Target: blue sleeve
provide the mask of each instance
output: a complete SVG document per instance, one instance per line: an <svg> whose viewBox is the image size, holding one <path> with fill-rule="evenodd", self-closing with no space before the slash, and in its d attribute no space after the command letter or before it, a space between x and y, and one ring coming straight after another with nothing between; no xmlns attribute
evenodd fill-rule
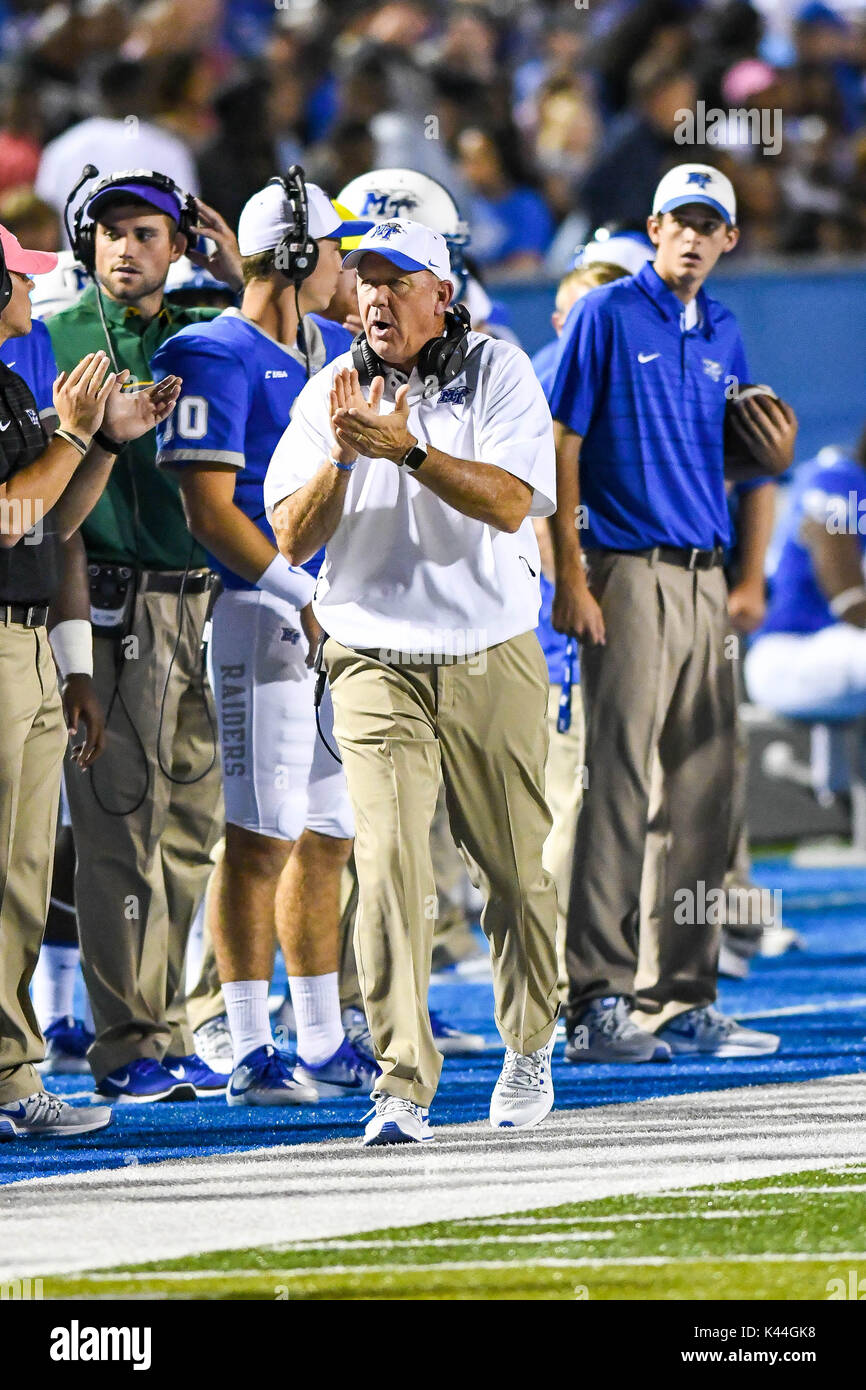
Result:
<svg viewBox="0 0 866 1390"><path fill-rule="evenodd" d="M53 384L58 372L50 336L46 325L38 320L33 320L30 336L34 350L34 379L31 387L41 418L47 415L57 415L53 400Z"/></svg>
<svg viewBox="0 0 866 1390"><path fill-rule="evenodd" d="M157 428L157 466L179 467L185 463L209 461L241 469L245 466L245 437L249 406L249 389L246 371L241 357L208 337L179 333L165 342L154 355L152 362L154 381L173 373L183 378L182 392L172 415Z"/></svg>
<svg viewBox="0 0 866 1390"><path fill-rule="evenodd" d="M550 410L553 418L580 435L585 436L606 381L611 334L609 317L597 295L592 292L576 303L570 313L560 339L560 347L549 397Z"/></svg>

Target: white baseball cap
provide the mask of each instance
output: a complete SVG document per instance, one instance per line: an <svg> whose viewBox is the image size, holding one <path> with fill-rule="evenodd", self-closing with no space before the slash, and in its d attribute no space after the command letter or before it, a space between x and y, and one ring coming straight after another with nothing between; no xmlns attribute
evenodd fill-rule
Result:
<svg viewBox="0 0 866 1390"><path fill-rule="evenodd" d="M652 207L652 214L658 216L690 203L703 203L718 212L730 226L736 225L736 196L731 181L717 169L703 164L684 164L675 167L662 178L655 191Z"/></svg>
<svg viewBox="0 0 866 1390"><path fill-rule="evenodd" d="M448 247L442 235L421 223L403 218L379 222L363 235L358 245L343 260L343 268L356 267L366 253L376 252L403 270L412 272L430 270L438 279L451 279L452 275Z"/></svg>
<svg viewBox="0 0 866 1390"><path fill-rule="evenodd" d="M241 212L238 227L239 250L242 256L250 256L276 247L295 222L282 180L274 179L250 198ZM311 238L315 240L326 238L340 239L359 235L375 225L371 220L345 220L320 187L305 181L308 206L308 227Z"/></svg>

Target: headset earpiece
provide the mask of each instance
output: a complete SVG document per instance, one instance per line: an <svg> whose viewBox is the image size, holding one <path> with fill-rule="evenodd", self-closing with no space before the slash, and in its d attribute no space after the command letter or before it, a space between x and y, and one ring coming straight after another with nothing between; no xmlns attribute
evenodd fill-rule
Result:
<svg viewBox="0 0 866 1390"><path fill-rule="evenodd" d="M303 169L298 165L292 165L285 176L270 181L283 187L292 215L292 223L274 250L274 267L297 288L315 271L319 257L319 246L309 233L309 216L308 201Z"/></svg>
<svg viewBox="0 0 866 1390"><path fill-rule="evenodd" d="M422 348L418 356L416 367L421 380L425 382L432 376L440 389L456 378L463 371L468 353L468 335L471 329L471 319L465 306L459 304L446 311L445 334L429 340ZM390 368L369 345L365 335L362 331L354 338L351 349L353 366L358 373L360 385L368 388L376 375L385 376Z"/></svg>

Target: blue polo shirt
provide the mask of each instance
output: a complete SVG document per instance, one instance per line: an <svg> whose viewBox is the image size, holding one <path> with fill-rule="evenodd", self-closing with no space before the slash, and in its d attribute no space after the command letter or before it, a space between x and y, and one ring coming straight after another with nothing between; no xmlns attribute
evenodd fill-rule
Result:
<svg viewBox="0 0 866 1390"><path fill-rule="evenodd" d="M587 508L587 525L581 536L585 549L637 550L657 545L708 548L729 543L730 533L724 479L723 435L726 384L732 376L745 383L750 379L739 328L732 313L701 290L697 296L698 322L689 332L680 327L683 306L649 262L639 273L589 292L573 307L560 340L560 352L549 400L553 417L583 437L580 460L580 500Z"/></svg>

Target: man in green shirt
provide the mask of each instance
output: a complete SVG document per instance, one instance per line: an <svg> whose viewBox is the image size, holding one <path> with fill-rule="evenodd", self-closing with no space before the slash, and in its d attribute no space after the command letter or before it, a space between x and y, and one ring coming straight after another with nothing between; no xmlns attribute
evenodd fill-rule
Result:
<svg viewBox="0 0 866 1390"><path fill-rule="evenodd" d="M71 769L67 785L77 857L76 900L84 974L97 1032L88 1056L99 1090L107 1096L144 1101L189 1098L222 1090L226 1082L197 1059L183 1001L183 971L188 932L211 871L211 852L222 830L221 779L212 699L204 677L201 643L214 583L203 551L190 536L174 478L155 467L155 436L153 432L122 448L108 486L82 528L90 571L94 645L94 681L107 713L107 748L99 765L80 777ZM47 320L58 368L67 369L87 352L102 348L141 385L151 380L150 358L162 342L187 324L214 317L218 310L170 305L163 297L168 268L187 250L187 237L180 232L184 195L137 171L100 184L85 208L92 225L92 271L95 281L75 305ZM195 231L216 243L214 255L194 257L231 285L243 283L236 239L220 215L198 200Z"/></svg>

